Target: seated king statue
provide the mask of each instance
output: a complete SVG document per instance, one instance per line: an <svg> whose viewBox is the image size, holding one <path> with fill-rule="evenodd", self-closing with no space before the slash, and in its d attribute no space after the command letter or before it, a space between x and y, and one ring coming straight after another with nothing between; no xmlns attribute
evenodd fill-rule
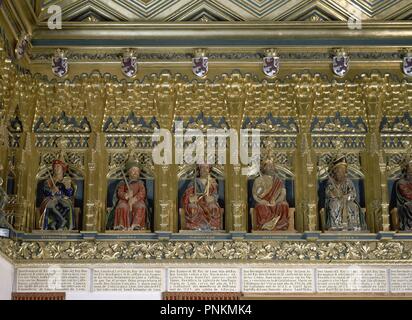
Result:
<svg viewBox="0 0 412 320"><path fill-rule="evenodd" d="M270 161L263 162L262 171L262 175L257 178L254 182L252 190L253 197L256 202L254 210L255 222L255 231L276 231L287 230L289 226L289 206L286 200L286 190L283 181L276 176L276 169L274 164Z"/></svg>
<svg viewBox="0 0 412 320"><path fill-rule="evenodd" d="M331 163L329 167L329 177L326 184L325 193L325 200L326 230L333 231L359 231L367 229L365 218L357 199L357 192L353 183L348 177L348 164L345 155L338 155Z"/></svg>
<svg viewBox="0 0 412 320"><path fill-rule="evenodd" d="M147 215L148 211L147 192L144 183L140 178L141 169L139 164L135 161L128 161L125 166L127 177L124 174L124 179L118 185L115 192L113 202L115 204L114 211L114 216L113 229L126 231L129 230L147 230Z"/></svg>
<svg viewBox="0 0 412 320"><path fill-rule="evenodd" d="M218 183L210 174L211 166L206 164L202 164L197 167L198 174L193 182L189 184L182 197L182 205L184 210L186 226L186 230L197 230L204 231L221 230L223 225L223 215L224 209L219 206L218 200L219 196L218 189Z"/></svg>
<svg viewBox="0 0 412 320"><path fill-rule="evenodd" d="M402 177L396 181L394 185L396 197L396 204L397 212L399 219L399 229L402 231L412 231L412 157L405 160L402 166Z"/></svg>
<svg viewBox="0 0 412 320"><path fill-rule="evenodd" d="M75 187L70 177L66 174L68 170L67 164L60 160L54 160L52 163L53 174L49 174L49 179L45 180L42 187L42 191L43 199L40 206L40 211L41 215L40 220L40 228L43 230L73 230L75 227L75 220L74 201Z"/></svg>

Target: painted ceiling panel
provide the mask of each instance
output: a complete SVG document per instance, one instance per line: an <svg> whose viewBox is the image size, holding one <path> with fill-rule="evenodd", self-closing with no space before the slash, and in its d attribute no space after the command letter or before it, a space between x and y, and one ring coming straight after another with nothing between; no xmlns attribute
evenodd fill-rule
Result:
<svg viewBox="0 0 412 320"><path fill-rule="evenodd" d="M141 0L26 0L31 3L41 22L48 19L47 7L51 5L58 5L62 7L64 21L79 21L83 20L104 21L128 21L132 22L145 21L239 21L344 21L353 16L366 20L394 21L399 20L410 20L412 15L412 5L410 0L285 0Z"/></svg>

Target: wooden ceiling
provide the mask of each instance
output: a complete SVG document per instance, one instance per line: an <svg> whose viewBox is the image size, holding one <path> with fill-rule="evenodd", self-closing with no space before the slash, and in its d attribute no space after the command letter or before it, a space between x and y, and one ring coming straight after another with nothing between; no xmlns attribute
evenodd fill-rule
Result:
<svg viewBox="0 0 412 320"><path fill-rule="evenodd" d="M126 21L130 22L147 21L169 22L174 21L320 21L346 21L352 17L357 17L363 20L395 21L412 19L412 2L407 0L283 0L154 0L18 0L29 2L39 22L46 21L49 16L46 9L51 5L59 5L62 9L64 21Z"/></svg>

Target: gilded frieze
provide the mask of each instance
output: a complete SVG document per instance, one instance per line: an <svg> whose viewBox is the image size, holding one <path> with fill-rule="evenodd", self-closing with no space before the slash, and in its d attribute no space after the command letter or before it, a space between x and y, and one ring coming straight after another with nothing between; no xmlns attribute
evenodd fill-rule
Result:
<svg viewBox="0 0 412 320"><path fill-rule="evenodd" d="M185 242L179 241L168 242L144 241L140 242L132 241L100 242L88 241L79 242L61 241L39 241L35 242L4 240L0 240L0 251L9 258L17 262L21 262L30 260L37 262L71 262L75 261L82 262L105 262L130 261L137 262L157 260L179 260L194 261L211 260L256 261L291 262L336 262L389 261L410 262L412 258L412 243L399 241L381 242L353 241L331 242L327 241L319 242L261 241L252 242L244 241L213 241L189 241Z"/></svg>

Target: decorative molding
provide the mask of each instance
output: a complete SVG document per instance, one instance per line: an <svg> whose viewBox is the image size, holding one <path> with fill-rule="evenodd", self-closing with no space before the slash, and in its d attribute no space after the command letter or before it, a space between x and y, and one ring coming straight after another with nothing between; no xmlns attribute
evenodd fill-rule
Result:
<svg viewBox="0 0 412 320"><path fill-rule="evenodd" d="M144 241L42 241L26 241L0 240L0 251L15 262L29 261L34 262L81 262L85 261L96 262L109 262L128 261L132 262L158 260L201 261L207 259L226 261L230 260L255 261L303 262L320 261L342 261L346 262L371 261L412 262L412 242L404 241L388 241L384 242L368 241L343 241L339 242L327 241L308 242L296 241L185 241L162 242Z"/></svg>
<svg viewBox="0 0 412 320"><path fill-rule="evenodd" d="M184 129L198 129L202 130L213 129L229 129L229 125L224 117L220 117L216 114L215 116L206 116L202 111L195 117L191 116L185 119L183 117L177 116L174 121L182 121Z"/></svg>
<svg viewBox="0 0 412 320"><path fill-rule="evenodd" d="M260 0L243 0L237 1L233 0L197 1L190 1L186 0L177 2L172 0L136 0L124 6L122 0L113 0L97 5L92 2L86 2L79 0L70 0L62 3L63 21L82 21L86 22L95 21L127 21L131 22L142 21L199 21L205 23L212 21L309 21L315 22L330 21L346 21L352 17L363 20L400 20L407 19L408 15L412 14L409 2L404 0L372 1L365 0L341 1L316 1L294 0L293 5L289 5L289 1L283 0L264 1ZM49 15L45 9L51 3L43 1L41 5L42 10L33 9L39 21L47 21Z"/></svg>
<svg viewBox="0 0 412 320"><path fill-rule="evenodd" d="M412 118L410 114L405 112L402 116L398 116L394 118L390 119L385 115L382 120L380 126L380 132L384 134L403 134L408 133L412 134Z"/></svg>
<svg viewBox="0 0 412 320"><path fill-rule="evenodd" d="M99 62L118 62L122 57L122 52L114 53L91 53L69 52L66 57L72 62L88 62L92 61ZM248 52L216 52L210 51L208 57L210 61L220 60L239 61L255 61L259 64L264 56L264 53ZM145 53L139 52L137 56L139 62L175 61L187 61L189 64L194 54L190 52L184 53L175 53L171 52L163 53ZM367 52L351 52L351 60L365 61L376 60L400 61L402 57L400 52L385 52L369 51ZM322 60L326 61L330 59L330 53L326 52L310 51L301 52L279 51L279 56L282 61L289 60ZM53 56L53 53L32 52L29 57L32 62L41 63L49 63Z"/></svg>
<svg viewBox="0 0 412 320"><path fill-rule="evenodd" d="M152 133L156 129L160 128L159 124L155 117L153 117L150 119L146 119L142 117L137 118L134 112L130 112L130 114L126 117L122 117L116 122L112 117L108 117L103 126L103 132L110 133Z"/></svg>
<svg viewBox="0 0 412 320"><path fill-rule="evenodd" d="M328 117L325 119L320 119L317 117L314 118L311 125L311 132L318 134L345 134L362 133L364 134L368 132L367 126L363 119L359 117L355 119L351 119L348 117L343 116L340 112L336 112L333 117Z"/></svg>
<svg viewBox="0 0 412 320"><path fill-rule="evenodd" d="M86 117L84 117L81 119L77 119L74 117L68 117L63 110L62 113L57 117L52 117L51 121L48 123L45 122L44 118L40 117L37 121L34 126L34 132L37 133L90 133L91 131L90 123L88 121Z"/></svg>
<svg viewBox="0 0 412 320"><path fill-rule="evenodd" d="M245 117L242 127L244 129L259 129L266 133L285 134L296 134L299 132L298 125L293 117L289 117L291 118L274 117L272 113L270 113L265 117L261 117L253 118Z"/></svg>

